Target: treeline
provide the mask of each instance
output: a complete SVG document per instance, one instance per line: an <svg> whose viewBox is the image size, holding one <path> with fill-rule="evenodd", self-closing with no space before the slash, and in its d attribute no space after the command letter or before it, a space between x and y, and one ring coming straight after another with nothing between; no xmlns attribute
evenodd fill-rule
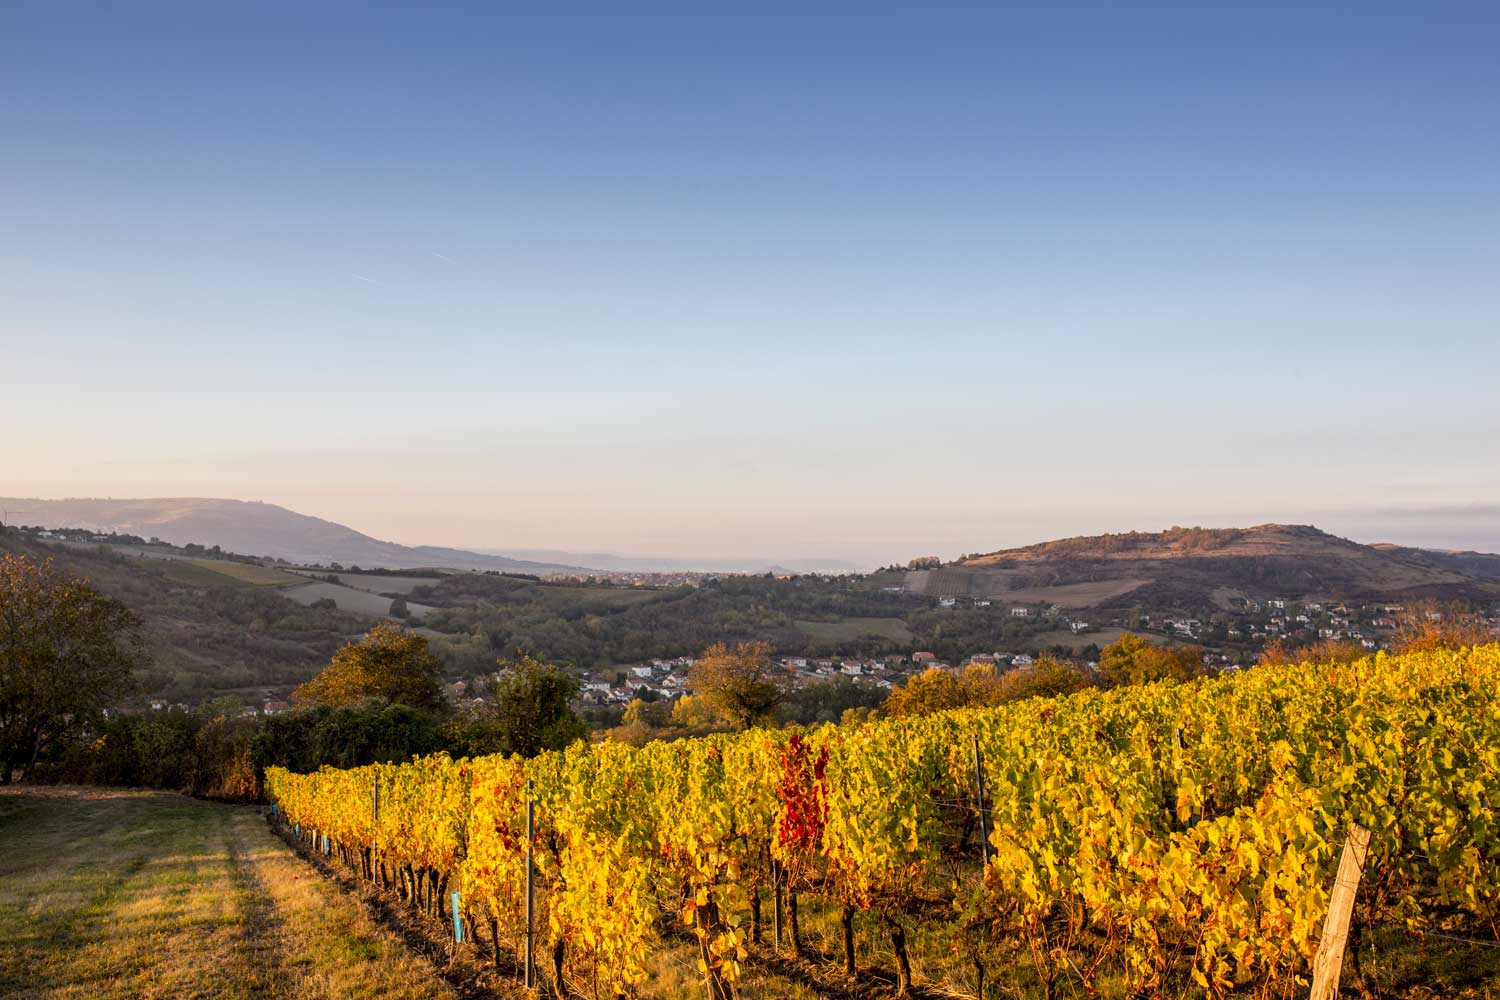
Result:
<svg viewBox="0 0 1500 1000"><path fill-rule="evenodd" d="M1046 623L1009 617L1002 608L936 610L927 599L907 594L886 592L859 577L729 577L643 595L610 587L560 587L503 577L467 575L448 577L435 586L414 588L410 600L439 606L423 619L426 626L454 635L436 644L451 672L467 676L499 657L525 650L586 668L695 654L716 641L767 641L781 654L875 656L921 648L948 660L1020 643L1050 627ZM912 633L911 641L873 633L840 640L820 639L796 626L798 621L842 621L852 618L900 619Z"/></svg>
<svg viewBox="0 0 1500 1000"><path fill-rule="evenodd" d="M350 767L438 752L461 756L496 753L529 756L587 737L589 730L572 708L579 684L569 671L528 658L507 666L482 692L478 702L456 706L444 698L439 679L440 662L427 650L425 638L385 624L339 650L322 673L296 690L296 710L265 716L242 716L238 699L223 698L194 710L171 710L134 714L100 713L86 725L74 727L57 718L40 751L23 763L25 780L180 789L196 796L257 800L265 768L276 765L304 772L324 766Z"/></svg>

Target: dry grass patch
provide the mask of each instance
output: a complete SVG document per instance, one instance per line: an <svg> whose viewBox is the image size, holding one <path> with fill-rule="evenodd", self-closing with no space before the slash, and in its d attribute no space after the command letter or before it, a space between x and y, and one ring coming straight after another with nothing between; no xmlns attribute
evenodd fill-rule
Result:
<svg viewBox="0 0 1500 1000"><path fill-rule="evenodd" d="M441 998L453 995L429 964L409 953L394 935L375 924L358 904L320 880L267 830L258 810L214 805L163 793L15 788L0 791L0 886L0 996L41 1000L112 998Z"/></svg>

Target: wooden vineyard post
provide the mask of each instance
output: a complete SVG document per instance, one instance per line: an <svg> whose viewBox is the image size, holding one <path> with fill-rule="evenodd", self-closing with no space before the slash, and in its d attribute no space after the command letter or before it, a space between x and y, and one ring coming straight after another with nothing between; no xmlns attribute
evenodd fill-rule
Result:
<svg viewBox="0 0 1500 1000"><path fill-rule="evenodd" d="M372 813L371 869L371 881L379 886L379 881L377 873L378 841L379 788L379 778L378 773L373 776Z"/></svg>
<svg viewBox="0 0 1500 1000"><path fill-rule="evenodd" d="M977 734L973 734L972 739L973 759L975 775L979 824L985 871L990 865L991 847L989 840L986 793L982 758Z"/></svg>
<svg viewBox="0 0 1500 1000"><path fill-rule="evenodd" d="M1333 1000L1337 991L1357 889L1366 859L1371 832L1358 824L1351 824L1345 842L1320 943L1313 962L1313 978L1310 1000Z"/></svg>
<svg viewBox="0 0 1500 1000"><path fill-rule="evenodd" d="M534 814L533 782L528 779L527 786L526 819L526 841L525 916L526 926L524 968L524 981L526 989L534 989L536 985L535 976L534 951L535 936L534 925L534 873L533 844L535 835Z"/></svg>
<svg viewBox="0 0 1500 1000"><path fill-rule="evenodd" d="M782 943L782 915L784 891L780 865L774 857L771 861L773 896L773 934L774 950L779 951Z"/></svg>

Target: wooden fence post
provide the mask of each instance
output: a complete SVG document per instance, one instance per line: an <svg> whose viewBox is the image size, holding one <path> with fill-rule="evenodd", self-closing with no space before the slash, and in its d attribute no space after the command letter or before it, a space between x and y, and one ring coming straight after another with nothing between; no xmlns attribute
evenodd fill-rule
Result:
<svg viewBox="0 0 1500 1000"><path fill-rule="evenodd" d="M378 886L381 884L378 873L377 861L378 853L378 823L380 792L379 776L377 772L373 775L372 814L371 870L371 881Z"/></svg>
<svg viewBox="0 0 1500 1000"><path fill-rule="evenodd" d="M972 734L973 763L975 773L979 826L983 852L984 867L986 872L990 864L991 848L989 840L989 825L987 811L986 790L982 758L977 734Z"/></svg>
<svg viewBox="0 0 1500 1000"><path fill-rule="evenodd" d="M526 847L525 916L526 926L524 968L524 983L526 988L534 989L536 985L534 955L535 934L534 929L534 873L533 844L535 835L534 814L533 782L528 779L527 786L526 817Z"/></svg>
<svg viewBox="0 0 1500 1000"><path fill-rule="evenodd" d="M1371 833L1368 829L1352 822L1347 834L1320 943L1313 964L1313 978L1310 1000L1332 1000L1336 996L1356 894L1366 859Z"/></svg>

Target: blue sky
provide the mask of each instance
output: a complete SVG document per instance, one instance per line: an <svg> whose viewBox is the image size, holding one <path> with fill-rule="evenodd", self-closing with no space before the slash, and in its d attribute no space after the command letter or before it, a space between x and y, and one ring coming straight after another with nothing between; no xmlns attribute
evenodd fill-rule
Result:
<svg viewBox="0 0 1500 1000"><path fill-rule="evenodd" d="M0 495L227 496L274 501L404 542L733 556L818 556L874 563L1103 530L1304 519L1363 538L1499 548L1500 190L1500 9L1491 4L880 6L556 5L545 13L515 5L89 5L9 3L0 18L0 420L8 429Z"/></svg>

